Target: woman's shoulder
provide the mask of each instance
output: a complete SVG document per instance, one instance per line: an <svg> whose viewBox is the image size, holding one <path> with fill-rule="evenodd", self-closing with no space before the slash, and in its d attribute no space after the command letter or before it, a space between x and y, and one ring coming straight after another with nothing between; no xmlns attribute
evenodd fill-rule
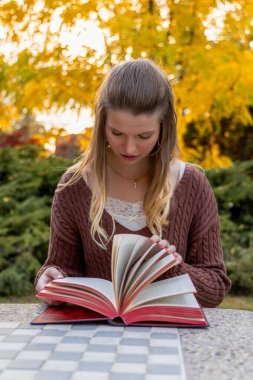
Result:
<svg viewBox="0 0 253 380"><path fill-rule="evenodd" d="M58 185L65 185L73 178L74 174L75 173L69 170L66 170L62 175L59 181Z"/></svg>
<svg viewBox="0 0 253 380"><path fill-rule="evenodd" d="M185 168L184 173L189 180L195 180L199 182L206 181L207 179L205 172L205 170L200 166L192 163L186 162L181 161Z"/></svg>
<svg viewBox="0 0 253 380"><path fill-rule="evenodd" d="M56 194L60 194L64 197L65 197L76 192L78 192L81 194L87 195L87 194L90 190L86 183L84 178L82 175L78 175L74 172L70 170L68 170L63 173L57 185Z"/></svg>
<svg viewBox="0 0 253 380"><path fill-rule="evenodd" d="M208 180L204 170L200 167L196 165L186 162L185 165L185 170L182 178L178 186L175 194L178 207L187 210L185 215L190 215L196 221L200 222L206 220L207 216L208 215L216 220L217 214L217 203L211 186Z"/></svg>
<svg viewBox="0 0 253 380"><path fill-rule="evenodd" d="M205 171L201 166L187 162L185 162L185 168L181 181L182 184L187 187L187 191L192 191L195 195L200 194L204 192L208 192L206 193L212 192L211 186L206 175Z"/></svg>

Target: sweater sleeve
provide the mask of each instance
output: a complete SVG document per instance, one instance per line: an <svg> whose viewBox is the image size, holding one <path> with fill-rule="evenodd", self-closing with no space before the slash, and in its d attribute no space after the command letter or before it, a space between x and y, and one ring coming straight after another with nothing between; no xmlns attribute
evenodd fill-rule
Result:
<svg viewBox="0 0 253 380"><path fill-rule="evenodd" d="M84 276L84 270L85 268L83 250L82 244L77 224L74 217L73 206L71 202L71 192L67 189L60 192L57 192L54 197L51 211L50 232L50 236L48 252L48 256L44 264L36 275L35 282L35 287L43 272L50 266L57 268L64 276Z"/></svg>
<svg viewBox="0 0 253 380"><path fill-rule="evenodd" d="M221 303L224 297L231 287L231 282L227 276L226 273L223 257L221 240L219 219L217 205L212 189L206 177L201 174L200 195L196 203L196 207L188 236L187 249L184 261L179 265L171 269L170 276L175 276L187 273L189 274L197 290L196 298L203 307L216 307Z"/></svg>

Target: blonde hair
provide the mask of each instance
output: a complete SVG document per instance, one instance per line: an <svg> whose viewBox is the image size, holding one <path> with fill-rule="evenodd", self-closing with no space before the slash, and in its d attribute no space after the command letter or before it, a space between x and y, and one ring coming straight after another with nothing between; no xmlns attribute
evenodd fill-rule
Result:
<svg viewBox="0 0 253 380"><path fill-rule="evenodd" d="M68 182L58 186L57 191L59 191L83 178L87 179L91 172L95 182L93 188L89 215L91 236L96 243L105 249L115 230L115 225L113 219L113 230L110 237L100 224L107 196L106 187L106 166L107 162L106 153L107 147L105 131L106 114L108 110L126 110L136 115L143 114L152 114L159 111L161 127L158 142L151 153L152 165L152 175L149 186L144 199L144 210L147 220L147 225L152 234L162 235L163 228L168 224L168 217L172 194L172 187L170 171L171 161L179 155L179 151L177 139L176 118L172 90L169 82L165 74L153 61L145 59L138 59L124 62L114 67L106 77L99 90L95 110L95 123L92 137L89 147L83 154L78 162L67 170L73 174Z"/></svg>

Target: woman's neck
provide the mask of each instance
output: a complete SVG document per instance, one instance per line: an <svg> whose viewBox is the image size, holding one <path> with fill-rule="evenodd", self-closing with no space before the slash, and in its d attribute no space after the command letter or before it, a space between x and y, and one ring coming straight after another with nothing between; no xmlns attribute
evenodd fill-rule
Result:
<svg viewBox="0 0 253 380"><path fill-rule="evenodd" d="M107 192L108 196L119 199L134 203L134 202L143 201L145 194L147 190L150 179L150 168L147 162L144 161L137 165L123 165L118 162L110 155L107 161Z"/></svg>
<svg viewBox="0 0 253 380"><path fill-rule="evenodd" d="M117 157L109 153L107 159L108 166L109 170L111 170L115 173L124 177L134 180L144 177L149 177L151 169L151 164L148 158L143 160L135 165L125 165L119 161Z"/></svg>

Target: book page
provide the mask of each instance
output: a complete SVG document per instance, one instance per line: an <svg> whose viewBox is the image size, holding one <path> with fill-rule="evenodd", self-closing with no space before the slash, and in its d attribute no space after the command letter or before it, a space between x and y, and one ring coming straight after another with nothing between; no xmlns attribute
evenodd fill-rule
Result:
<svg viewBox="0 0 253 380"><path fill-rule="evenodd" d="M152 243L150 239L147 239L149 240L143 242L143 238L137 242L127 264L121 281L119 293L118 295L119 305L121 305L121 302L125 294L132 279L132 278L139 267L142 263L144 261L155 253L161 250L156 243Z"/></svg>
<svg viewBox="0 0 253 380"><path fill-rule="evenodd" d="M165 297L160 298L153 300L151 300L145 304L143 304L135 308L136 311L138 307L149 306L182 306L186 307L197 308L199 309L199 305L195 297L192 293L187 293L185 294L181 294Z"/></svg>
<svg viewBox="0 0 253 380"><path fill-rule="evenodd" d="M137 295L139 293L149 284L155 280L158 277L165 272L170 268L176 264L176 260L174 256L170 254L164 257L164 255L160 253L156 254L160 256L158 261L154 263L154 259L156 255L145 263L144 268L140 267L136 273L128 290L123 300L122 308L124 309Z"/></svg>
<svg viewBox="0 0 253 380"><path fill-rule="evenodd" d="M139 271L138 273L142 273L146 271L147 266L152 266L154 262L158 261L165 253L166 255L166 249L162 249L158 244L154 243L153 243L138 259L130 269L125 282L124 285L124 290L122 294L122 299L125 296L129 289L129 288L133 282L133 278L137 277L139 281L140 280L139 276L137 273L138 269Z"/></svg>
<svg viewBox="0 0 253 380"><path fill-rule="evenodd" d="M158 304L162 299L166 299L166 303L174 302L178 295L191 293L195 293L196 289L193 284L188 274L184 274L179 276L159 281L150 284L132 300L132 302L128 305L127 310L133 309L143 304L154 304L157 300ZM169 298L172 300L169 302Z"/></svg>
<svg viewBox="0 0 253 380"><path fill-rule="evenodd" d="M78 297L85 300L94 302L98 305L102 305L105 309L109 310L109 309L115 312L115 306L116 305L112 304L111 300L102 294L101 293L97 294L97 292L92 289L92 291L87 287L88 288L81 287L83 288L75 287L69 287L66 285L61 285L57 284L49 283L39 293L40 296L42 292L45 296L45 294L50 294L47 292L53 292L58 295L71 297L73 296Z"/></svg>
<svg viewBox="0 0 253 380"><path fill-rule="evenodd" d="M115 307L116 309L116 303L114 297L113 287L111 282L107 280L99 278L81 277L66 277L62 279L53 280L51 284L58 285L56 284L63 286L65 285L69 287L84 289L88 289L89 291L93 292L97 295L100 295L102 299L107 298Z"/></svg>
<svg viewBox="0 0 253 380"><path fill-rule="evenodd" d="M112 280L114 291L114 296L118 308L119 302L120 304L119 295L122 281L126 276L125 272L127 271L129 267L136 257L142 253L142 247L153 243L146 237L134 234L119 234L114 236L113 240L112 257Z"/></svg>
<svg viewBox="0 0 253 380"><path fill-rule="evenodd" d="M47 299L60 301L65 302L76 305L91 309L92 310L104 315L109 318L113 318L117 317L118 314L116 310L109 307L103 303L100 302L100 300L95 300L95 298L86 299L85 297L80 297L76 295L70 294L59 293L54 291L45 290L41 290L37 295L37 297L43 299L43 298Z"/></svg>
<svg viewBox="0 0 253 380"><path fill-rule="evenodd" d="M157 323L158 321L172 323L176 323L184 325L187 324L192 325L207 326L208 323L202 310L195 299L192 293L184 295L179 295L177 300L170 304L161 304L157 303L150 305L143 305L120 316L126 324L131 324L137 322L143 322L154 321Z"/></svg>

